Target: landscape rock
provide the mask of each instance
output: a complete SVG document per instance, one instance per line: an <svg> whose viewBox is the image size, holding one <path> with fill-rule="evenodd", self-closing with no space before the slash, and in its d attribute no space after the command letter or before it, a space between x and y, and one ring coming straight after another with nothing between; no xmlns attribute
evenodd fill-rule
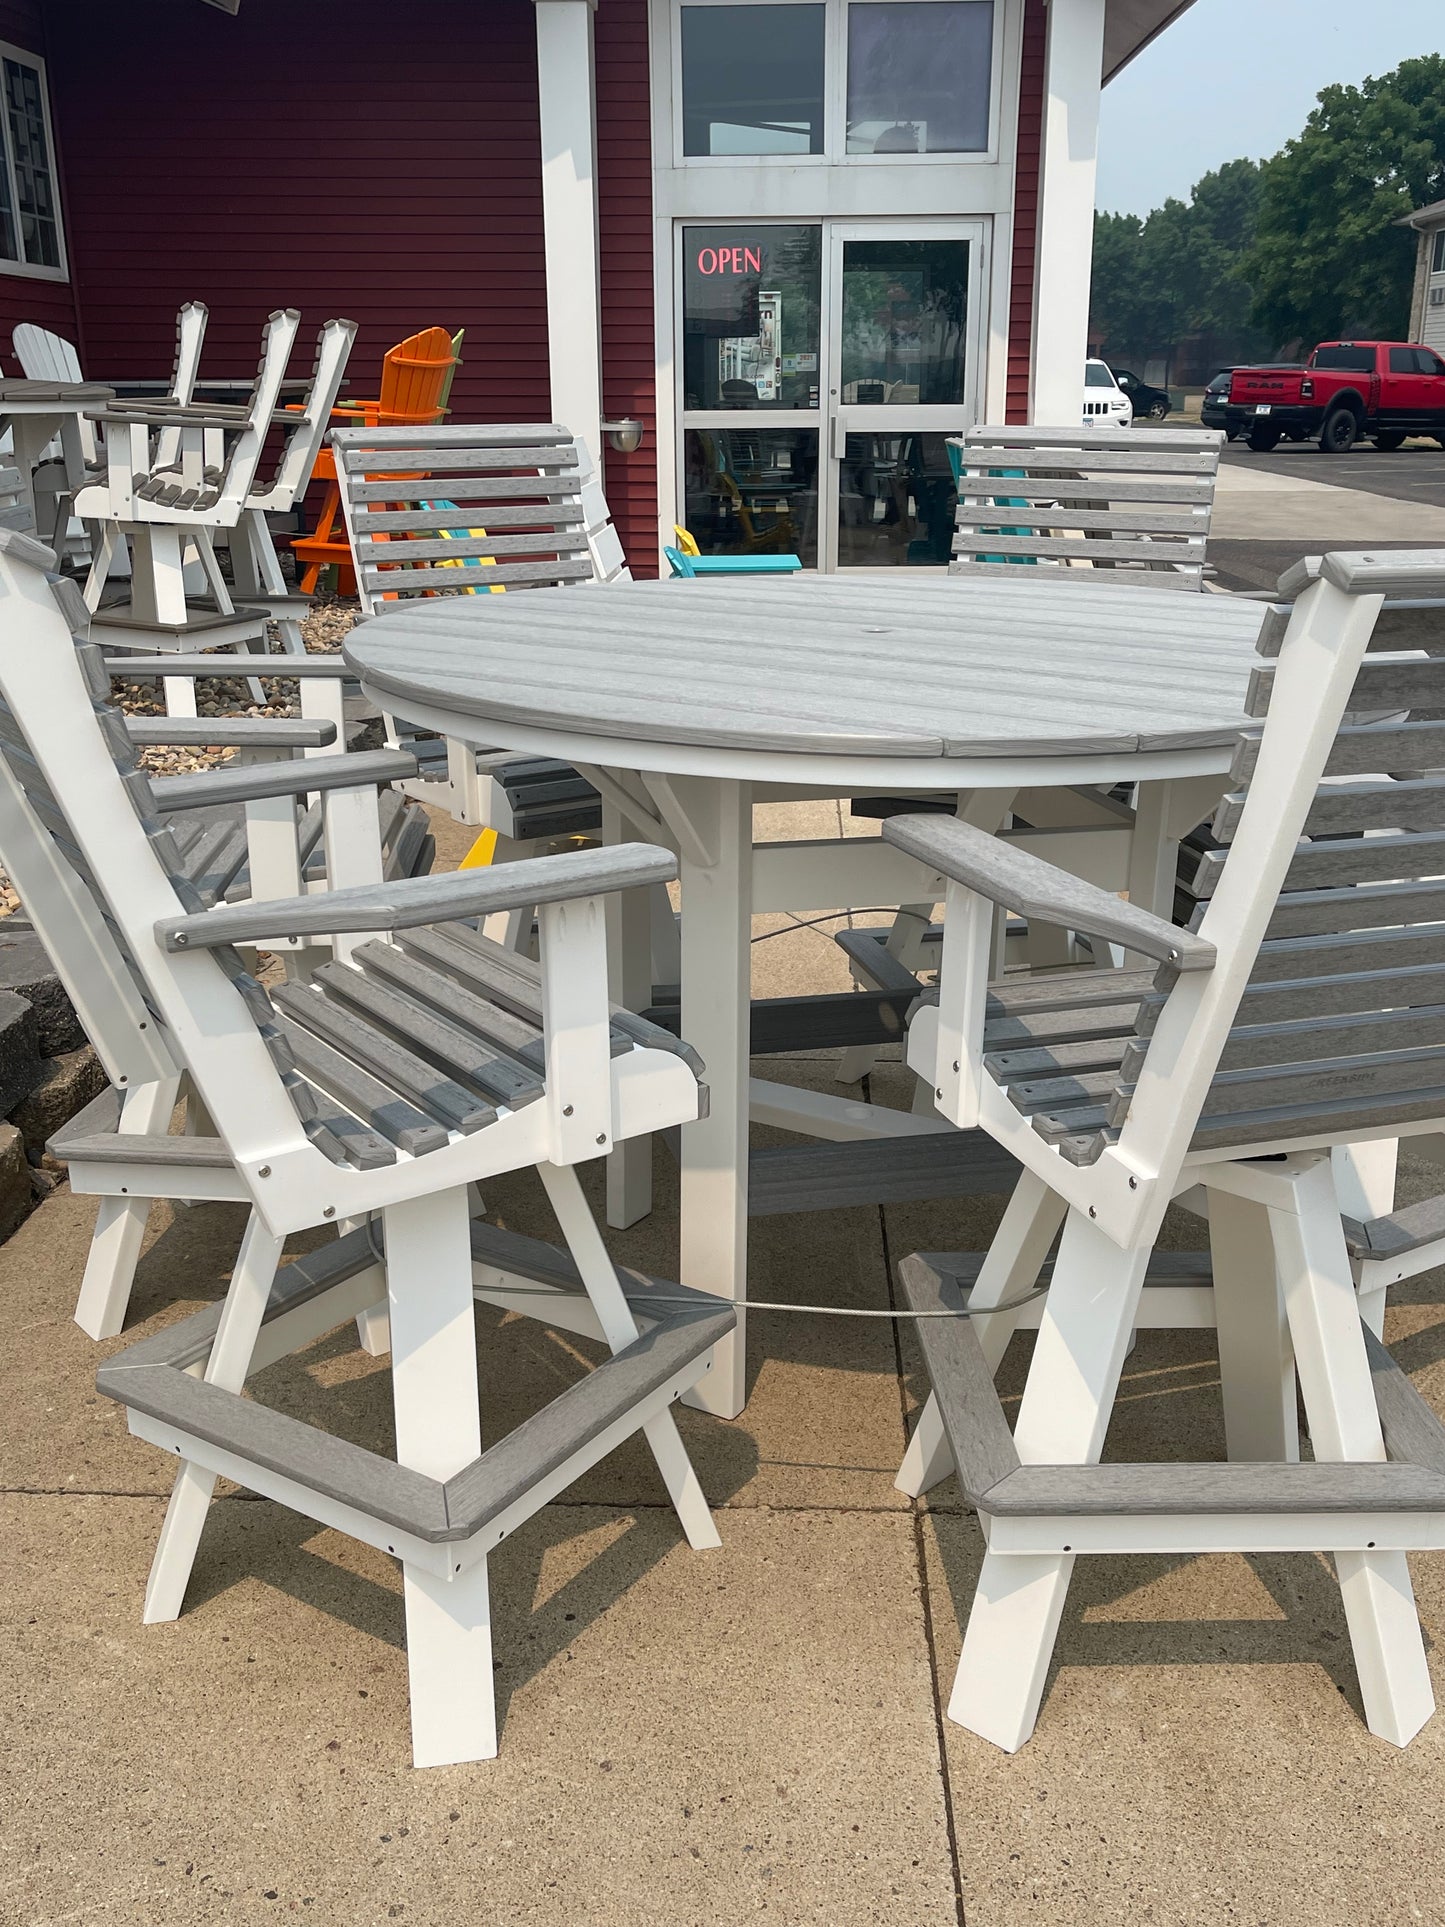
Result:
<svg viewBox="0 0 1445 1927"><path fill-rule="evenodd" d="M54 1056L79 1048L86 1041L72 1005L53 968L44 947L32 929L15 918L6 918L0 925L0 990L16 993L34 1008L39 1050L43 1056ZM4 1101L0 1096L0 1114L7 1113L14 1100Z"/></svg>
<svg viewBox="0 0 1445 1927"><path fill-rule="evenodd" d="M0 1116L8 1114L41 1078L41 1065L36 1014L27 999L9 990L0 989Z"/></svg>
<svg viewBox="0 0 1445 1927"><path fill-rule="evenodd" d="M105 1089L106 1071L93 1049L89 1045L41 1061L41 1078L12 1114L12 1121L20 1131L32 1158L41 1158L48 1139Z"/></svg>
<svg viewBox="0 0 1445 1927"><path fill-rule="evenodd" d="M30 1212L34 1199L34 1190L23 1138L14 1124L0 1124L0 1240L7 1238Z"/></svg>

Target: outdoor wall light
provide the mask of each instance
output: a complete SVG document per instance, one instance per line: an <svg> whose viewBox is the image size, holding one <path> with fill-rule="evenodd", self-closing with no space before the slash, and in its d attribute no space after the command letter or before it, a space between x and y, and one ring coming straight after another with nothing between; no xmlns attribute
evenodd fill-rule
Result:
<svg viewBox="0 0 1445 1927"><path fill-rule="evenodd" d="M634 418L625 418L615 421L603 421L600 425L607 438L609 445L616 451L622 453L633 453L640 447L643 436L643 422Z"/></svg>

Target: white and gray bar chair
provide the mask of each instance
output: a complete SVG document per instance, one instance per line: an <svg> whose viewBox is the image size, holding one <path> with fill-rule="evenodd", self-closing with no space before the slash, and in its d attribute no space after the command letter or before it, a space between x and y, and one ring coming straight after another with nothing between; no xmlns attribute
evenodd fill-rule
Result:
<svg viewBox="0 0 1445 1927"><path fill-rule="evenodd" d="M112 648L179 653L208 647L249 648L263 643L269 610L236 605L215 556L214 536L241 523L297 331L299 314L289 310L272 313L264 330L262 356L248 403L240 410L114 401L99 417L105 428L106 477L81 490L74 503L75 513L104 524L85 589L95 639ZM131 549L132 581L128 604L100 605L112 560L125 540ZM187 601L184 556L193 544L207 580L210 603ZM193 714L193 685L181 677L166 689L172 713ZM151 434L181 429L179 461L159 455ZM206 431L219 429L226 438L225 459L218 469L206 461Z"/></svg>
<svg viewBox="0 0 1445 1927"><path fill-rule="evenodd" d="M1445 711L1445 659L1367 650L1385 597L1445 590L1445 551L1329 555L1254 672L1247 710L1263 722L1243 735L1196 884L1201 909L1186 932L976 831L940 817L895 817L883 834L950 878L939 993L912 1020L908 1058L954 1123L982 1127L1024 1166L1018 1192L966 1302L978 1314L1030 1287L1058 1227L1063 1229L1017 1423L1010 1433L991 1386L1012 1315L920 1323L934 1394L922 1415L898 1482L918 1493L955 1465L989 1540L949 1708L951 1717L1012 1751L1032 1732L1075 1558L1084 1553L1332 1552L1370 1730L1404 1746L1434 1711L1406 1552L1445 1545L1445 1430L1379 1341L1351 1271L1332 1152L1345 1144L1440 1133L1445 1104L1445 725L1393 720L1399 709ZM1228 1464L1098 1464L1122 1365L1163 1214L1171 1200L1208 1213ZM999 1046L990 1040L989 942L997 905L1044 916L1158 960L1152 986L1129 986L1129 1010L1090 1008L1099 985L1084 983L1069 1028ZM962 1309L950 1263L911 1258L902 1271L915 1310ZM1308 1419L1314 1461L1300 1463L1295 1383Z"/></svg>
<svg viewBox="0 0 1445 1927"><path fill-rule="evenodd" d="M99 1383L126 1407L131 1427L182 1462L148 1588L150 1618L177 1613L218 1474L401 1558L406 1603L414 1759L422 1765L486 1758L496 1751L486 1557L492 1548L623 1439L642 1430L691 1544L716 1545L715 1530L669 1406L708 1369L713 1345L735 1322L732 1306L681 1291L623 1288L585 1203L574 1167L628 1138L695 1119L707 1101L694 1054L644 1021L608 1009L603 896L665 880L676 868L670 852L636 844L298 898L289 904L203 906L145 779L95 699L44 570L54 558L23 536L0 533L0 695L7 713L0 758L118 953L146 1022L192 1081L253 1207L252 1225L214 1332L157 1341L107 1362ZM398 1457L394 1463L240 1396L264 1326L283 1238L305 1228L367 1220L385 1271ZM504 1440L481 1450L469 1187L527 1165L538 1169L568 1244L554 1302L605 1339L613 1355ZM234 948L289 931L335 938L339 954L304 983L266 992ZM541 960L535 966L481 937L470 921L520 901L541 906Z"/></svg>
<svg viewBox="0 0 1445 1927"><path fill-rule="evenodd" d="M336 429L331 432L342 504L364 614L384 614L422 598L469 596L627 579L625 563L586 453L569 430L554 423ZM421 735L389 717L389 738L417 755L424 773L413 793L444 805L461 823L494 829L519 850L561 836L596 833L601 827L601 801L592 784L558 760L488 750Z"/></svg>

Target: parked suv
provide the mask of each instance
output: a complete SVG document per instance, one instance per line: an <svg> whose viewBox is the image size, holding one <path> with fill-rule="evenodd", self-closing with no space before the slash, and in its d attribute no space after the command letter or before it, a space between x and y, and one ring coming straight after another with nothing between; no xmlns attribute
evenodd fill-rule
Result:
<svg viewBox="0 0 1445 1927"><path fill-rule="evenodd" d="M1083 401L1083 426L1096 425L1112 427L1129 426L1133 420L1133 407L1128 397L1119 386L1109 366L1101 360L1091 359L1085 363L1085 389Z"/></svg>
<svg viewBox="0 0 1445 1927"><path fill-rule="evenodd" d="M1201 423L1206 428L1225 431L1228 440L1233 440L1241 431L1239 425L1230 423L1226 407L1234 369L1225 369L1216 374L1207 385L1201 403Z"/></svg>
<svg viewBox="0 0 1445 1927"><path fill-rule="evenodd" d="M1172 402L1167 390L1150 385L1128 370L1114 370L1117 385L1130 401L1135 419L1144 418L1162 421L1171 412Z"/></svg>
<svg viewBox="0 0 1445 1927"><path fill-rule="evenodd" d="M1346 453L1361 436L1372 437L1379 450L1396 450L1410 434L1432 436L1445 448L1445 362L1433 349L1417 344L1390 342L1333 342L1319 344L1301 372L1272 368L1244 368L1233 371L1227 412L1229 426L1247 429L1250 447L1262 451L1273 448L1285 434L1299 440L1315 434L1323 453Z"/></svg>

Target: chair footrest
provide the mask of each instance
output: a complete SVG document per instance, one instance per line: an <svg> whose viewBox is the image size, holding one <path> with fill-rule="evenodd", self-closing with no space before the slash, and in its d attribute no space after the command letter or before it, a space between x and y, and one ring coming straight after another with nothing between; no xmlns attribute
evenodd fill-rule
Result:
<svg viewBox="0 0 1445 1927"><path fill-rule="evenodd" d="M1189 1463L1080 1465L1021 1465L979 1337L967 1317L922 1317L916 1327L961 1485L975 1509L994 1518L1068 1519L1387 1512L1434 1513L1445 1511L1445 1428L1368 1326L1363 1328L1389 1462L1247 1464ZM908 1304L915 1312L961 1312L966 1304L958 1267L968 1261L914 1253L898 1268Z"/></svg>
<svg viewBox="0 0 1445 1927"><path fill-rule="evenodd" d="M1389 1214L1363 1223L1345 1219L1346 1240L1351 1256L1358 1259L1375 1259L1401 1256L1445 1237L1445 1195L1438 1195Z"/></svg>
<svg viewBox="0 0 1445 1927"><path fill-rule="evenodd" d="M143 1430L199 1463L241 1467L247 1484L310 1516L344 1520L369 1542L385 1543L388 1527L426 1545L459 1544L534 1510L618 1441L618 1427L636 1412L638 1424L702 1375L714 1344L736 1326L736 1309L727 1302L651 1280L628 1280L629 1299L641 1298L652 1327L446 1481L434 1480L241 1396L207 1384L186 1370L207 1354L220 1312L214 1306L114 1356L97 1373L97 1389L148 1421ZM267 1312L268 1322L375 1261L364 1229L283 1270ZM565 1275L570 1262L559 1252L538 1263L530 1239L489 1240L479 1240L491 1263L505 1249L508 1269ZM307 1266L301 1280L287 1278Z"/></svg>
<svg viewBox="0 0 1445 1927"><path fill-rule="evenodd" d="M845 929L835 933L834 941L848 957L856 978L876 989L921 995L924 987L917 975L887 949L888 929Z"/></svg>

